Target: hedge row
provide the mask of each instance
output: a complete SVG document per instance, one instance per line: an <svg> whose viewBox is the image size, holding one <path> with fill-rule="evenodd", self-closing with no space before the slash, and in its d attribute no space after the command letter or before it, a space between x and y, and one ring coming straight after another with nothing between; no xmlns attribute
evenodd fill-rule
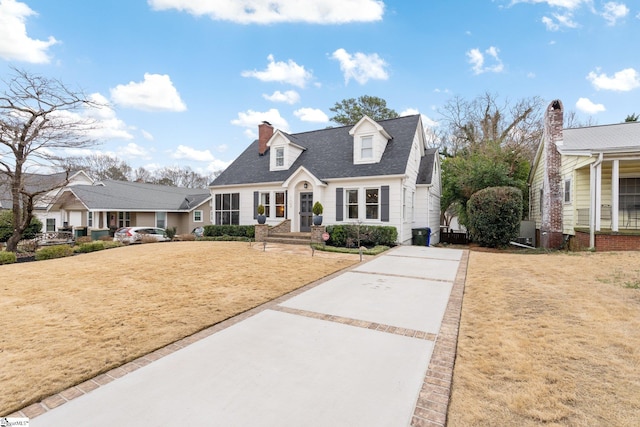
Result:
<svg viewBox="0 0 640 427"><path fill-rule="evenodd" d="M381 246L395 246L398 236L396 228L391 226L383 226L353 225L330 225L325 228L330 237L326 244L337 247L355 247L364 246L368 247Z"/></svg>
<svg viewBox="0 0 640 427"><path fill-rule="evenodd" d="M204 230L203 237L217 237L224 236L241 237L253 239L255 235L255 227L252 225L204 225Z"/></svg>

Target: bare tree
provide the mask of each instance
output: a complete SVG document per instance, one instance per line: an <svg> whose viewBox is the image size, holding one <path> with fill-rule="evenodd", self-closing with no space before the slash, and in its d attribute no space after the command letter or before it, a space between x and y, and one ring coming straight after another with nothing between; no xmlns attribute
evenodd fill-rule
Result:
<svg viewBox="0 0 640 427"><path fill-rule="evenodd" d="M183 167L174 166L172 167L164 167L156 172L156 178L155 182L162 185L191 188L207 188L210 181L212 181L211 177L202 175L192 170L189 166Z"/></svg>
<svg viewBox="0 0 640 427"><path fill-rule="evenodd" d="M87 147L96 143L88 136L95 123L79 114L83 108L98 105L89 100L80 92L73 91L57 80L31 74L22 70L13 69L15 74L8 80L3 80L4 87L0 95L0 173L5 177L11 188L14 232L7 242L7 251L15 251L18 243L32 219L34 204L37 197L68 184L69 170L67 169L62 180L56 180L48 183L41 180L36 183L29 183L28 168L59 166L61 159L56 153L62 149Z"/></svg>
<svg viewBox="0 0 640 427"><path fill-rule="evenodd" d="M481 151L489 145L498 144L505 149L510 150L531 160L534 156L542 133L542 126L543 100L538 97L524 98L512 103L508 100L500 102L497 95L486 93L471 100L467 100L460 97L455 97L446 104L441 112L443 122L449 130L442 136L442 152L451 156L455 156L462 151L470 153Z"/></svg>
<svg viewBox="0 0 640 427"><path fill-rule="evenodd" d="M575 110L569 110L564 115L564 121L563 128L571 128L588 127L596 125L597 123L591 115L585 120L581 120L579 119Z"/></svg>
<svg viewBox="0 0 640 427"><path fill-rule="evenodd" d="M83 170L95 179L100 180L104 180L109 179L113 180L126 181L130 180L132 173L132 168L127 162L116 157L108 154L95 153L87 156L75 157L65 159L64 163L73 170Z"/></svg>

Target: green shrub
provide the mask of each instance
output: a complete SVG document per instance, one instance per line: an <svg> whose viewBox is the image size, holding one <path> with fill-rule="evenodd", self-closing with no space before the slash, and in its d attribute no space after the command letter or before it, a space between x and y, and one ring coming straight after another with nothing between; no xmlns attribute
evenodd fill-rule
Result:
<svg viewBox="0 0 640 427"><path fill-rule="evenodd" d="M74 247L74 253L87 253L106 249L105 248L105 241L91 241L86 243L82 243Z"/></svg>
<svg viewBox="0 0 640 427"><path fill-rule="evenodd" d="M57 245L51 246L44 247L36 251L35 258L37 261L65 257L73 255L73 248L69 245Z"/></svg>
<svg viewBox="0 0 640 427"><path fill-rule="evenodd" d="M15 263L17 260L16 254L14 252L0 251L0 265L7 264Z"/></svg>
<svg viewBox="0 0 640 427"><path fill-rule="evenodd" d="M517 188L513 187L489 187L473 194L467 203L467 212L469 220L469 233L473 241L485 247L504 247L511 241L518 237L523 207L522 191Z"/></svg>
<svg viewBox="0 0 640 427"><path fill-rule="evenodd" d="M365 246L369 247L376 246L395 246L397 239L397 229L392 226L375 226L352 224L346 224L344 225L331 225L326 227L326 231L330 234L330 238L327 242L328 245L338 247L352 247Z"/></svg>
<svg viewBox="0 0 640 427"><path fill-rule="evenodd" d="M0 213L0 242L5 242L9 239L13 232L13 214L11 210L2 210ZM37 233L41 232L42 228L42 223L37 217L33 217L29 225L23 234L22 239L33 239Z"/></svg>
<svg viewBox="0 0 640 427"><path fill-rule="evenodd" d="M359 254L359 248L349 248L329 246L324 245L320 244L311 244L314 249L327 252L338 253ZM391 248L387 246L378 245L370 249L363 250L363 255L377 255Z"/></svg>
<svg viewBox="0 0 640 427"><path fill-rule="evenodd" d="M254 238L255 234L255 226L251 225L204 225L204 230L203 237L211 237L228 236L237 237Z"/></svg>
<svg viewBox="0 0 640 427"><path fill-rule="evenodd" d="M176 227L170 227L165 230L166 232L166 234L169 239L173 239L175 236L177 232L177 231Z"/></svg>

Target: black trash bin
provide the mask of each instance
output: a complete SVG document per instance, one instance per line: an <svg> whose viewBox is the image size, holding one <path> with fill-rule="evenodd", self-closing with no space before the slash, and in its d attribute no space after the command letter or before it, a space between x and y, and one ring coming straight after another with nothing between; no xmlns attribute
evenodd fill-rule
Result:
<svg viewBox="0 0 640 427"><path fill-rule="evenodd" d="M412 245L422 246L426 246L428 245L427 240L429 237L429 233L427 232L428 228L415 228L413 229L412 230Z"/></svg>

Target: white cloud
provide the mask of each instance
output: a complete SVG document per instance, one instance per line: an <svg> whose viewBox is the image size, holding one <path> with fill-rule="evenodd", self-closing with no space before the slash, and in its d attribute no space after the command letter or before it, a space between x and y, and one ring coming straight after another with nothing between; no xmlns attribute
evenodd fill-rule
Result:
<svg viewBox="0 0 640 427"><path fill-rule="evenodd" d="M214 159L213 161L208 164L206 169L208 173L211 173L223 170L227 168L232 162L233 161L223 161L219 159Z"/></svg>
<svg viewBox="0 0 640 427"><path fill-rule="evenodd" d="M252 70L254 71L244 71L240 74L244 77L253 77L266 82L272 82L272 81L289 84L303 88L312 77L312 73L307 70L290 59L288 62L275 62L274 56L270 54L267 58L269 62L266 70L262 71Z"/></svg>
<svg viewBox="0 0 640 427"><path fill-rule="evenodd" d="M425 127L436 127L440 124L427 116L423 114L421 114L421 116L422 122ZM408 108L399 113L400 118L401 117L413 115L420 114L419 110L412 108Z"/></svg>
<svg viewBox="0 0 640 427"><path fill-rule="evenodd" d="M571 10L576 9L583 4L590 4L593 0L512 0L512 4L523 3L532 3L534 4L545 3L553 7L559 7L569 9Z"/></svg>
<svg viewBox="0 0 640 427"><path fill-rule="evenodd" d="M321 123L325 123L329 122L329 118L323 111L319 109L307 108L302 108L294 111L294 115L302 121L309 122Z"/></svg>
<svg viewBox="0 0 640 427"><path fill-rule="evenodd" d="M345 49L341 48L332 53L331 58L338 60L345 79L345 85L352 78L362 85L366 84L370 79L383 80L387 80L389 76L386 70L388 64L376 53L370 54L366 54L359 52L352 54L348 53Z"/></svg>
<svg viewBox="0 0 640 427"><path fill-rule="evenodd" d="M179 94L168 75L154 74L145 73L143 82L130 82L125 85L118 85L110 90L112 100L117 104L121 106L147 111L174 111L178 112L187 110L186 105L181 99Z"/></svg>
<svg viewBox="0 0 640 427"><path fill-rule="evenodd" d="M58 111L59 116L66 120L86 123L88 137L99 142L114 139L120 139L129 140L135 138L130 132L133 128L117 117L115 110L109 105L107 99L102 95L98 93L93 93L86 98L94 104L76 112L66 111Z"/></svg>
<svg viewBox="0 0 640 427"><path fill-rule="evenodd" d="M472 49L466 53L469 63L470 63L475 74L481 74L487 72L494 72L498 73L503 71L504 67L499 55L499 49L491 45L484 53L476 48ZM493 64L485 67L485 62L486 56L486 55L493 59Z"/></svg>
<svg viewBox="0 0 640 427"><path fill-rule="evenodd" d="M145 130L141 130L142 135L144 139L151 141L155 140L154 139L153 135L149 132Z"/></svg>
<svg viewBox="0 0 640 427"><path fill-rule="evenodd" d="M592 85L599 90L608 90L624 92L633 90L634 89L640 87L640 75L634 68L629 68L616 72L611 78L604 73L598 74L592 71L587 76L587 80L591 81Z"/></svg>
<svg viewBox="0 0 640 427"><path fill-rule="evenodd" d="M603 18L607 21L608 25L613 26L617 23L617 20L625 17L629 14L630 10L625 4L621 3L612 2L608 2L604 4L604 10L602 14Z"/></svg>
<svg viewBox="0 0 640 427"><path fill-rule="evenodd" d="M557 31L563 28L576 28L580 25L573 20L573 14L569 12L564 14L552 14L553 18L550 18L546 16L543 17L542 20L546 27L548 31Z"/></svg>
<svg viewBox="0 0 640 427"><path fill-rule="evenodd" d="M282 117L277 109L271 109L265 112L259 112L251 110L247 110L246 112L238 112L238 118L231 121L232 125L240 126L246 128L245 135L251 138L254 138L258 128L258 125L264 121L270 122L274 128L283 130L283 131L288 132L289 126L286 120Z"/></svg>
<svg viewBox="0 0 640 427"><path fill-rule="evenodd" d="M289 90L284 92L276 91L271 95L263 94L263 97L268 100L274 102L282 102L287 103L292 105L300 101L300 96L297 92L292 90Z"/></svg>
<svg viewBox="0 0 640 427"><path fill-rule="evenodd" d="M175 151L171 153L171 157L177 159L185 159L193 161L204 161L208 162L216 160L209 150L197 150L191 147L179 145Z"/></svg>
<svg viewBox="0 0 640 427"><path fill-rule="evenodd" d="M228 151L228 145L226 144L221 144L216 147L216 150L221 153L224 153Z"/></svg>
<svg viewBox="0 0 640 427"><path fill-rule="evenodd" d="M117 148L117 153L118 157L126 159L133 158L131 157L149 159L150 157L148 150L141 146L134 143L130 143L125 146Z"/></svg>
<svg viewBox="0 0 640 427"><path fill-rule="evenodd" d="M14 60L32 63L50 63L50 57L47 51L49 48L58 42L53 36L49 36L48 40L44 41L30 38L27 34L25 21L29 16L38 15L27 4L12 0L0 0L0 57L8 61Z"/></svg>
<svg viewBox="0 0 640 427"><path fill-rule="evenodd" d="M587 98L579 98L576 104L576 108L580 111L590 114L594 114L605 111L606 109L603 104L596 104Z"/></svg>
<svg viewBox="0 0 640 427"><path fill-rule="evenodd" d="M384 2L379 0L334 0L312 1L285 0L148 0L148 4L155 10L163 10L174 9L186 12L196 16L207 15L214 20L230 21L243 24L264 24L290 22L301 22L317 24L340 24L352 22L368 22L381 20L384 13Z"/></svg>

